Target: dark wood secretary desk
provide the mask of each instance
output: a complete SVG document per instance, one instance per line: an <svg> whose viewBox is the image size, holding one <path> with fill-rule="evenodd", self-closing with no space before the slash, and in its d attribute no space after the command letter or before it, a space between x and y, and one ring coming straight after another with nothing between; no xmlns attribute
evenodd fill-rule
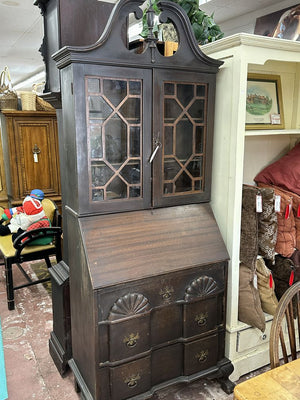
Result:
<svg viewBox="0 0 300 400"><path fill-rule="evenodd" d="M50 352L61 374L69 366L74 374L77 389L81 391L82 398L102 400L147 399L158 389L177 382L191 382L202 377L217 377L227 392L233 391L228 377L234 368L225 355L225 321L228 254L209 204L210 199L215 83L220 62L209 58L201 52L195 40L186 14L175 3L161 1L162 21L172 20L179 34L179 48L172 57L164 57L158 50L150 31L142 54L130 52L124 32L129 14L134 13L138 19L142 17L141 1L120 0L114 8L104 33L96 43L88 46L66 46L53 55L60 72L62 101L61 147L62 188L64 211L64 234L67 238L64 261L52 268L54 326L50 341ZM149 12L150 29L153 15ZM69 279L70 286L63 285Z"/></svg>

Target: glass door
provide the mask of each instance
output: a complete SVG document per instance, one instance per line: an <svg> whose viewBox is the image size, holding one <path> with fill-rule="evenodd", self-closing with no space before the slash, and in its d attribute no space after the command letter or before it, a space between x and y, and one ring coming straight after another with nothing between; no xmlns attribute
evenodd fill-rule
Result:
<svg viewBox="0 0 300 400"><path fill-rule="evenodd" d="M159 104L159 110L154 109L154 115L160 115L154 121L153 142L154 150L159 149L153 161L154 182L153 204L156 206L182 204L205 201L209 200L210 192L210 178L211 161L207 155L208 149L212 144L212 131L210 123L209 112L210 103L209 98L212 82L200 74L190 74L165 71L159 71L156 76L158 84L153 87L158 89L154 93L154 106Z"/></svg>
<svg viewBox="0 0 300 400"><path fill-rule="evenodd" d="M144 119L146 100L145 80L140 77L121 77L116 74L107 74L99 76L91 75L85 77L86 103L87 133L88 141L87 145L89 172L89 194L90 202L99 205L99 209L110 207L104 205L109 203L114 211L126 209L132 209L150 207L150 167L143 166L144 158L151 149L151 145L146 146L151 136L151 129L147 117Z"/></svg>

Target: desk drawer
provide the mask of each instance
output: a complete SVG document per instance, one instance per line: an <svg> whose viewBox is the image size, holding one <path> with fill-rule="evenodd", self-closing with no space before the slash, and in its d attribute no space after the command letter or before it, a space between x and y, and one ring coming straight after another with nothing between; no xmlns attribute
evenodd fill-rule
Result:
<svg viewBox="0 0 300 400"><path fill-rule="evenodd" d="M114 361L121 360L130 357L148 350L150 346L149 342L150 340L150 316L148 312L146 315L138 316L123 320L113 321L109 326L109 360Z"/></svg>
<svg viewBox="0 0 300 400"><path fill-rule="evenodd" d="M184 305L184 337L190 337L207 332L208 331L216 329L219 324L223 323L222 294L220 295L216 295L212 297L198 301L192 302Z"/></svg>
<svg viewBox="0 0 300 400"><path fill-rule="evenodd" d="M191 342L184 345L184 375L190 375L206 369L216 365L218 358L219 348L218 350L219 342L219 337L217 333L206 338Z"/></svg>
<svg viewBox="0 0 300 400"><path fill-rule="evenodd" d="M183 351L182 343L179 343L159 349L153 352L151 361L152 365L151 369L152 371L152 385L156 385L162 382L170 380L175 378L181 375L182 371Z"/></svg>
<svg viewBox="0 0 300 400"><path fill-rule="evenodd" d="M129 363L126 363L117 367L113 367L110 369L111 395L112 400L123 400L134 396L149 390L151 386L151 380L150 357L146 357Z"/></svg>

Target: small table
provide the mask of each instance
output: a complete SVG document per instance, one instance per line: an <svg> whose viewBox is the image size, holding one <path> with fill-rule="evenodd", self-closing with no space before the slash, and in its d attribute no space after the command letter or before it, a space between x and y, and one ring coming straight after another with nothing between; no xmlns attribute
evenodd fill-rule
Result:
<svg viewBox="0 0 300 400"><path fill-rule="evenodd" d="M237 400L284 400L300 400L300 358L291 362L270 370L237 385L234 390L234 399Z"/></svg>

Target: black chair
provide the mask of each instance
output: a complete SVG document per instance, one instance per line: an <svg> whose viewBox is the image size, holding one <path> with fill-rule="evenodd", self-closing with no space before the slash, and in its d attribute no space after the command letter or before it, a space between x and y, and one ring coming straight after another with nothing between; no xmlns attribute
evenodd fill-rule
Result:
<svg viewBox="0 0 300 400"><path fill-rule="evenodd" d="M61 240L62 231L61 222L61 216L54 202L49 199L43 199L42 203L45 213L50 220L52 225L51 227L35 229L23 233L12 243L12 235L8 235L0 237L0 252L3 258L3 262L0 265L5 265L5 273L8 309L12 311L15 307L14 298L14 291L26 287L45 282L50 280L50 276L42 279L32 280L23 268L21 264L25 262L44 259L48 268L51 268L50 256L55 256L57 262L62 261ZM25 277L28 282L14 287L12 264L16 264L19 269ZM37 239L37 234L39 238L43 237L52 238L51 243L46 245L29 245Z"/></svg>

